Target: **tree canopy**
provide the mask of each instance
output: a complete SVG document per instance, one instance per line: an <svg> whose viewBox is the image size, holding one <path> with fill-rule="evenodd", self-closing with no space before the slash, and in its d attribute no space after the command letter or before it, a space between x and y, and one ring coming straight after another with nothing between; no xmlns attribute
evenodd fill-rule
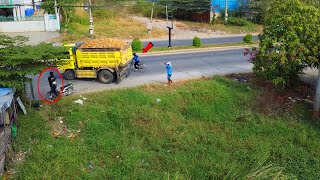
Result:
<svg viewBox="0 0 320 180"><path fill-rule="evenodd" d="M64 47L55 47L49 43L43 43L35 46L27 45L25 44L28 39L24 37L19 36L14 38L1 34L0 35L0 86L5 87L14 87L18 89L24 88L23 83L29 80L25 75L36 74L46 67L53 65L59 61L57 59L64 58L67 51Z"/></svg>
<svg viewBox="0 0 320 180"><path fill-rule="evenodd" d="M318 67L320 58L320 13L317 2L306 0L273 0L267 10L264 22L264 28L263 33L259 36L260 42L259 50L254 61L253 62L254 66L253 70L259 75L276 84L285 85L290 85L294 82L305 67Z"/></svg>

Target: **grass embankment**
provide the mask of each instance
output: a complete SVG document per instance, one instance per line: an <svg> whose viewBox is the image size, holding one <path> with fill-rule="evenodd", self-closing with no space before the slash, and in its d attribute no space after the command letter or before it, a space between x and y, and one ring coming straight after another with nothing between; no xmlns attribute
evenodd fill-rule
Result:
<svg viewBox="0 0 320 180"><path fill-rule="evenodd" d="M176 23L176 26L180 28L189 29L197 31L201 30L205 32L209 31L207 30L215 31L226 34L235 34L254 33L261 33L263 29L264 28L260 25L255 24L251 23L247 25L243 26L226 25L222 23L220 24L214 24L195 22L186 21L183 21Z"/></svg>
<svg viewBox="0 0 320 180"><path fill-rule="evenodd" d="M27 152L25 161L17 167L15 175L17 179L71 179L76 177L83 179L170 179L210 179L214 178L237 179L260 176L277 175L281 176L292 174L301 179L316 179L320 177L320 137L319 128L306 122L307 116L299 105L294 115L284 114L279 117L263 115L252 110L257 93L254 87L248 84L241 84L219 77L215 77L211 80L190 81L185 83L176 83L172 86L152 85L137 88L109 91L87 95L83 106L71 102L77 100L79 96L64 97L57 105L44 107L39 111L31 111L28 116L21 116L18 137L15 143L16 150ZM155 99L162 99L158 103Z"/></svg>
<svg viewBox="0 0 320 180"><path fill-rule="evenodd" d="M120 12L117 12L117 9L113 10L99 9L93 12L94 20L94 31L95 37L99 37L118 38L122 39L145 38L157 38L162 37L166 35L166 31L161 30L155 27L152 34L148 34L147 30L146 25L131 18L130 16ZM89 37L89 17L88 13L81 9L76 9L74 17L70 22L63 25L62 41L66 41L69 42L82 40Z"/></svg>
<svg viewBox="0 0 320 180"><path fill-rule="evenodd" d="M249 44L244 42L234 42L230 43L214 44L202 45L201 47L189 46L174 46L170 48L166 47L156 47L149 50L148 52L159 52L164 51L181 50L187 50L196 49L211 48L218 47L216 48L223 47L239 46L254 45L258 45L259 43L259 41L255 41L255 42Z"/></svg>

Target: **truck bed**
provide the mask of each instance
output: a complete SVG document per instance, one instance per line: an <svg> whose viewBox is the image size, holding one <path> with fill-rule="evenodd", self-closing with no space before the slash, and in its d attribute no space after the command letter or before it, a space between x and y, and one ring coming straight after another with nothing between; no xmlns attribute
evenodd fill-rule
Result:
<svg viewBox="0 0 320 180"><path fill-rule="evenodd" d="M131 61L132 57L132 51L130 47L130 45L128 45L121 49L113 49L99 48L95 48L77 49L76 53L77 61L78 68L93 67L91 68L110 67L115 67L122 66L127 64Z"/></svg>

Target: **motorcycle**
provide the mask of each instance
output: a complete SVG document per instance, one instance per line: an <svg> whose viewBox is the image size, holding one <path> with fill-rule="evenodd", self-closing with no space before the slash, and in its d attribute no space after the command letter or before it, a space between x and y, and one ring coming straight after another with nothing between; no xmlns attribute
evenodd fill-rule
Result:
<svg viewBox="0 0 320 180"><path fill-rule="evenodd" d="M131 70L134 71L138 70L137 71L145 72L146 70L146 65L144 63L140 62L138 64L137 69L135 69L134 64L135 63L133 59L131 62L131 66L130 64L131 68Z"/></svg>
<svg viewBox="0 0 320 180"><path fill-rule="evenodd" d="M46 100L51 101L55 100L60 94L61 91L62 95L62 96L66 96L70 95L74 93L73 86L73 84L69 82L69 83L62 87L60 87L60 93L59 91L53 92L51 91L47 92L46 96ZM54 80L53 85L56 85L56 83Z"/></svg>

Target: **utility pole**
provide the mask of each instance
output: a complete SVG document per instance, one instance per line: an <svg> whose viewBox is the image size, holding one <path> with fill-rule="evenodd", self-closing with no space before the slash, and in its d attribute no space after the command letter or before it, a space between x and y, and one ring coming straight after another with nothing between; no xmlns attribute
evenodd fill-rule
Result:
<svg viewBox="0 0 320 180"><path fill-rule="evenodd" d="M89 9L90 23L89 28L90 38L92 39L94 36L94 27L93 23L92 10L92 5L91 0L89 0L89 7L90 5Z"/></svg>
<svg viewBox="0 0 320 180"><path fill-rule="evenodd" d="M150 23L147 23L147 25L148 33L151 34L152 33L153 25L153 21L154 7L155 3L154 0L153 0L152 11L151 12Z"/></svg>
<svg viewBox="0 0 320 180"><path fill-rule="evenodd" d="M33 10L36 11L35 1L33 0L32 1Z"/></svg>
<svg viewBox="0 0 320 180"><path fill-rule="evenodd" d="M228 16L228 0L225 0L225 24L227 24Z"/></svg>
<svg viewBox="0 0 320 180"><path fill-rule="evenodd" d="M151 14L151 24L153 19L154 8L155 2L153 0L153 4Z"/></svg>
<svg viewBox="0 0 320 180"><path fill-rule="evenodd" d="M168 8L166 3L166 13L167 23L167 27L169 31L169 43L168 48L169 48L173 47L171 45L171 31L173 28L173 14L172 12L170 17L171 19L171 26L169 25L169 21Z"/></svg>
<svg viewBox="0 0 320 180"><path fill-rule="evenodd" d="M54 10L55 8L55 13L57 17L55 18L61 18L57 16L58 14L58 12L57 7L58 9L57 4L57 0L54 1L54 8L55 6Z"/></svg>

